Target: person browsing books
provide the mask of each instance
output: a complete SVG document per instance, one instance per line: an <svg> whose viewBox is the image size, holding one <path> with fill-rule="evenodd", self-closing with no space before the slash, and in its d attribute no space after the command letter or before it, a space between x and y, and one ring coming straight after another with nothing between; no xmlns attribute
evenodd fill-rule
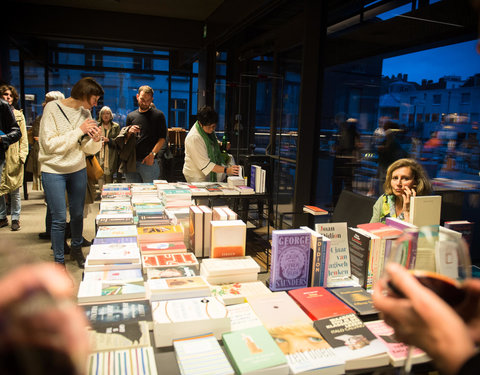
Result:
<svg viewBox="0 0 480 375"><path fill-rule="evenodd" d="M185 140L185 160L183 169L183 173L187 182L211 181L216 182L223 179L224 175L239 175L239 165L229 165L229 161L223 159L218 140L215 133L215 128L218 121L218 115L211 107L205 106L198 110L197 121L190 130Z"/></svg>
<svg viewBox="0 0 480 375"><path fill-rule="evenodd" d="M373 213L370 222L380 222L385 223L386 217L391 217L398 218L402 220L409 221L410 200L412 196L416 196L429 195L432 190L431 184L422 166L413 159L408 159L404 158L394 162L388 167L384 187L384 194L381 195L373 206Z"/></svg>
<svg viewBox="0 0 480 375"><path fill-rule="evenodd" d="M396 295L391 294L390 289L385 282L377 282L374 288L373 299L375 307L380 311L385 322L394 328L396 338L404 343L415 346L425 351L433 360L439 370L448 375L458 375L477 374L480 367L480 355L476 347L480 342L480 279L472 279L465 282L463 288L467 296L462 304L455 310L431 290L421 285L413 275L400 265L391 263L386 268L389 280L405 298L400 298Z"/></svg>
<svg viewBox="0 0 480 375"><path fill-rule="evenodd" d="M67 192L69 205L71 237L71 257L76 260L79 267L83 267L85 260L81 248L83 240L83 214L87 181L86 166L86 155L95 154L99 151L102 145L101 138L101 131L96 122L91 116L90 109L96 105L99 99L104 93L103 89L92 77L86 77L81 79L72 87L71 96L65 99L52 101L46 104L40 124L39 137L39 160L41 164L41 175L48 206L52 215L51 238L55 262L64 265L64 244L66 220L66 202L63 198Z"/></svg>

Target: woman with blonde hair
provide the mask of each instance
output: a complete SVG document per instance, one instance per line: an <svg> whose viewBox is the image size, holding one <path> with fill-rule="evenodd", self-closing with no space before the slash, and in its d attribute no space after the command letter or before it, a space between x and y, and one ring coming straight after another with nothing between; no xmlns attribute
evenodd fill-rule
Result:
<svg viewBox="0 0 480 375"><path fill-rule="evenodd" d="M402 220L409 221L410 200L412 196L430 195L432 191L432 186L428 177L422 166L418 162L413 159L404 158L394 162L387 168L386 179L384 185L384 194L379 197L373 207L373 214L370 222L380 222L385 223L386 217L391 217L398 218Z"/></svg>
<svg viewBox="0 0 480 375"><path fill-rule="evenodd" d="M120 128L119 124L113 121L113 115L112 111L108 106L104 106L99 112L99 118L98 122L101 129L102 137L102 147L97 155L99 162L102 167L104 172L104 176L98 180L100 191L102 188L104 183L112 183L114 173L116 173L118 168L118 155L114 139L117 137L120 132Z"/></svg>

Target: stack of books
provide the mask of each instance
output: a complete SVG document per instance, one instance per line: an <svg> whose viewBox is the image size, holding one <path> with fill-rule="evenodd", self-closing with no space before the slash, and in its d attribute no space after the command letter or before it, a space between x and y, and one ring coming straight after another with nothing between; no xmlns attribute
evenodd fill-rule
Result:
<svg viewBox="0 0 480 375"><path fill-rule="evenodd" d="M241 257L209 258L202 260L200 267L200 275L204 276L209 283L214 285L219 284L230 283L249 282L258 280L258 274L260 270L260 267L252 257L248 256L243 256Z"/></svg>

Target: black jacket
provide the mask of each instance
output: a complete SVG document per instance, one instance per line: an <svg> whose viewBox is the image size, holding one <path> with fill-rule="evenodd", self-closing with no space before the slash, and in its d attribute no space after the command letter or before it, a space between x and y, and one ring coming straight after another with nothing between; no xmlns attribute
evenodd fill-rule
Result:
<svg viewBox="0 0 480 375"><path fill-rule="evenodd" d="M2 99L0 99L0 136L1 140L0 147L0 162L3 162L5 159L5 152L11 144L15 143L20 139L22 135L19 127L16 121L13 113L8 103Z"/></svg>

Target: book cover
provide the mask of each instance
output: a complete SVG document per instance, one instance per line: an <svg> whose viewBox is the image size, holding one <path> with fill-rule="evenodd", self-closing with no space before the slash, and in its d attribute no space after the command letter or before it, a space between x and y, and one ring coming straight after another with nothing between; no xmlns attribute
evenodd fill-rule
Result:
<svg viewBox="0 0 480 375"><path fill-rule="evenodd" d="M84 272L83 276L83 280L99 280L97 281L106 280L110 281L121 280L127 280L138 279L143 277L141 268L125 268L127 269L109 270Z"/></svg>
<svg viewBox="0 0 480 375"><path fill-rule="evenodd" d="M164 242L140 243L140 250L142 255L166 254L173 253L178 253L187 252L187 249L183 241L177 242Z"/></svg>
<svg viewBox="0 0 480 375"><path fill-rule="evenodd" d="M370 254L370 246L371 238L358 228L354 228L348 227L348 245L350 253L351 271L352 276L358 280L359 285L366 289L367 286L368 270L368 266Z"/></svg>
<svg viewBox="0 0 480 375"><path fill-rule="evenodd" d="M249 303L239 303L232 305L226 305L231 324L231 328L230 331L235 331L240 330L246 328L258 326L263 326L262 322L254 312Z"/></svg>
<svg viewBox="0 0 480 375"><path fill-rule="evenodd" d="M116 244L114 243L123 244L137 244L137 238L136 236L133 236L129 237L120 237L100 238L96 237L93 241L93 244L97 245L98 244Z"/></svg>
<svg viewBox="0 0 480 375"><path fill-rule="evenodd" d="M91 329L87 330L91 350L93 351L116 350L130 348L132 347L151 346L148 323L145 321L131 321L129 322L112 322L108 323L104 322L91 324Z"/></svg>
<svg viewBox="0 0 480 375"><path fill-rule="evenodd" d="M351 276L350 256L349 247L349 243L347 233L347 222L340 222L338 223L331 223L323 224L318 222L315 226L315 231L330 239L330 248L328 266L327 284L323 286L330 286L334 283L340 280L348 280Z"/></svg>
<svg viewBox="0 0 480 375"><path fill-rule="evenodd" d="M263 282L259 281L255 281L253 282L245 282L233 283L217 285L210 285L211 295L220 299L227 305L242 303L246 302L250 296L261 295L267 295L273 293L267 288Z"/></svg>
<svg viewBox="0 0 480 375"><path fill-rule="evenodd" d="M257 326L223 334L222 338L224 346L237 374L252 374L256 371L263 370L269 370L276 374L289 374L289 368L285 356L268 332L263 326Z"/></svg>
<svg viewBox="0 0 480 375"><path fill-rule="evenodd" d="M211 258L203 259L200 268L201 273L207 276L220 276L236 274L240 274L253 273L258 274L260 271L260 267L256 261L250 256L242 256L238 257L218 258Z"/></svg>
<svg viewBox="0 0 480 375"><path fill-rule="evenodd" d="M184 253L161 254L149 255L142 255L142 262L145 273L147 268L162 268L176 266L191 266L198 270L198 261L194 254L189 252Z"/></svg>
<svg viewBox="0 0 480 375"><path fill-rule="evenodd" d="M291 290L288 293L291 298L303 309L312 320L316 320L331 317L352 313L354 312L353 310L323 287L310 287L308 288L303 288Z"/></svg>
<svg viewBox="0 0 480 375"><path fill-rule="evenodd" d="M96 236L97 238L114 237L137 237L137 227L134 225L123 225L111 226L105 225L107 226L99 226L97 230Z"/></svg>
<svg viewBox="0 0 480 375"><path fill-rule="evenodd" d="M389 365L389 359L387 349L379 339L373 334L355 314L347 314L347 315L332 317L314 321L314 326L340 357L345 359L345 370L355 370Z"/></svg>
<svg viewBox="0 0 480 375"><path fill-rule="evenodd" d="M189 277L196 276L197 274L194 268L187 266L171 266L173 267L157 268L151 268L147 269L147 279L163 279L168 278Z"/></svg>
<svg viewBox="0 0 480 375"><path fill-rule="evenodd" d="M211 221L211 258L230 257L245 256L246 232L246 224L240 220L229 220L225 221Z"/></svg>
<svg viewBox="0 0 480 375"><path fill-rule="evenodd" d="M378 320L374 321L366 322L365 325L377 338L383 342L387 349L391 365L395 367L400 367L404 365L408 353L409 347L403 343L398 341L395 337L393 328L388 325L382 320ZM425 363L431 360L425 352L418 348L414 348L411 356L412 364Z"/></svg>
<svg viewBox="0 0 480 375"><path fill-rule="evenodd" d="M208 333L212 333L217 339L221 339L222 334L230 331L230 321L226 307L222 302L211 296L201 297L162 301L152 301L152 308L153 314L155 346L160 347L171 346L173 340L194 335L200 335Z"/></svg>
<svg viewBox="0 0 480 375"><path fill-rule="evenodd" d="M458 232L462 233L462 236L470 247L472 246L474 223L466 220L461 220L457 221L445 221L444 225L446 228L454 230Z"/></svg>
<svg viewBox="0 0 480 375"><path fill-rule="evenodd" d="M221 375L234 375L234 371L229 362L226 356L215 337L211 334L207 334L202 336L198 336L175 340L173 344L178 364L182 375L214 374Z"/></svg>
<svg viewBox="0 0 480 375"><path fill-rule="evenodd" d="M212 217L213 213L211 208L207 206L203 205L198 207L203 211L203 252L202 256L205 257L210 257L211 251L211 225Z"/></svg>
<svg viewBox="0 0 480 375"><path fill-rule="evenodd" d="M301 229L292 229L290 230L274 230L272 233L272 253L270 279L269 287L273 291L287 290L297 288L307 287L309 283L310 246L311 234Z"/></svg>
<svg viewBox="0 0 480 375"><path fill-rule="evenodd" d="M85 312L87 319L91 324L102 323L124 322L135 321L152 321L153 318L149 300L140 300L136 301L129 301L104 303L86 304L81 306Z"/></svg>
<svg viewBox="0 0 480 375"><path fill-rule="evenodd" d="M430 225L440 225L441 201L442 201L441 196L412 196L410 202L410 222L418 227Z"/></svg>
<svg viewBox="0 0 480 375"><path fill-rule="evenodd" d="M242 194L245 194L250 195L255 194L254 188L253 190L250 186L240 185L239 186L235 186L234 189L239 191L241 195Z"/></svg>
<svg viewBox="0 0 480 375"><path fill-rule="evenodd" d="M221 221L228 220L228 216L226 212L224 210L223 206L212 207L212 220L217 221Z"/></svg>
<svg viewBox="0 0 480 375"><path fill-rule="evenodd" d="M132 371L132 369L142 369L142 374L158 374L153 349L150 345L150 347L139 347L126 349L122 350L104 351L95 352L89 355L87 366L87 375L92 375L101 374L105 375L114 374L140 374L140 371Z"/></svg>
<svg viewBox="0 0 480 375"><path fill-rule="evenodd" d="M134 221L133 216L131 217L101 217L97 219L97 225L101 226L106 225L110 226L123 225L133 225Z"/></svg>
<svg viewBox="0 0 480 375"><path fill-rule="evenodd" d="M116 280L112 281L105 280L99 281L90 281L84 280L80 282L77 297L78 304L84 303L125 300L134 299L146 299L144 280L143 279L138 279L123 281Z"/></svg>
<svg viewBox="0 0 480 375"><path fill-rule="evenodd" d="M375 316L379 312L373 305L372 295L365 290L364 288L360 287L343 287L341 288L336 288L330 289L330 292L339 298L357 312L358 315L363 316L371 315Z"/></svg>
<svg viewBox="0 0 480 375"><path fill-rule="evenodd" d="M121 270L136 269L142 269L142 262L134 263L122 263L100 264L90 264L87 255L85 263L84 270L85 273L96 272L101 272Z"/></svg>
<svg viewBox="0 0 480 375"><path fill-rule="evenodd" d="M115 243L113 244L100 244L102 245L92 244L90 247L90 251L88 255L89 263L93 265L96 264L127 263L140 263L140 252L136 244L121 244Z"/></svg>
<svg viewBox="0 0 480 375"><path fill-rule="evenodd" d="M179 242L184 240L184 231L182 225L176 224L178 225L153 226L137 227L138 232L137 233L139 242Z"/></svg>
<svg viewBox="0 0 480 375"><path fill-rule="evenodd" d="M190 206L189 225L190 250L194 253L196 257L203 257L203 235L204 231L203 224L203 211L197 206Z"/></svg>
<svg viewBox="0 0 480 375"><path fill-rule="evenodd" d="M210 289L208 284L202 276L186 276L185 277L163 278L148 279L146 282L148 291L148 294L151 301L156 301L176 299L210 296Z"/></svg>
<svg viewBox="0 0 480 375"><path fill-rule="evenodd" d="M325 210L315 206L309 205L304 205L303 208L303 212L305 212L311 214L315 216L322 215L328 215L328 211Z"/></svg>

